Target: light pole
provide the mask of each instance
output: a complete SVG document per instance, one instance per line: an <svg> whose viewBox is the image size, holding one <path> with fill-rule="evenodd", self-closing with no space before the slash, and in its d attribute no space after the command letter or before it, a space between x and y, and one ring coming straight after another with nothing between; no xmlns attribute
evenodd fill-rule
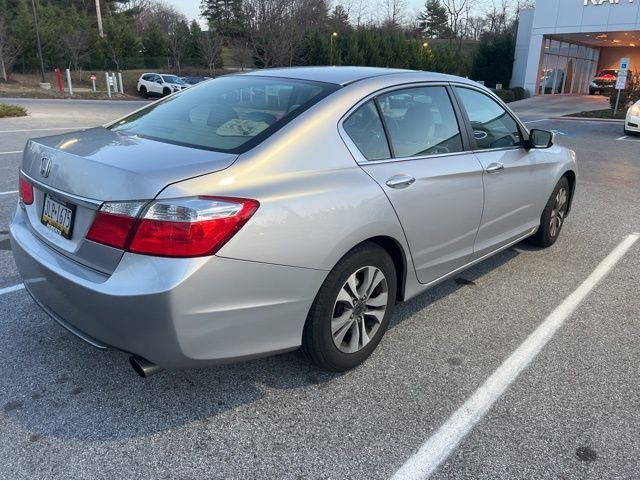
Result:
<svg viewBox="0 0 640 480"><path fill-rule="evenodd" d="M45 83L43 59L40 40L37 19L37 15L36 11L35 0L31 0L32 5L34 18L34 24L36 35L37 45L39 58L40 62L41 72L41 83Z"/></svg>
<svg viewBox="0 0 640 480"><path fill-rule="evenodd" d="M333 43L334 37L335 37L339 36L337 32L333 32L330 37L330 64L333 65Z"/></svg>

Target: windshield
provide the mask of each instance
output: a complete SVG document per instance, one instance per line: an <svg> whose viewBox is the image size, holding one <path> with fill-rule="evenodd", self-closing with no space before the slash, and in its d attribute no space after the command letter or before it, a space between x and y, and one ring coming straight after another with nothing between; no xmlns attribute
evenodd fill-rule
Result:
<svg viewBox="0 0 640 480"><path fill-rule="evenodd" d="M337 89L337 85L315 82L278 78L239 75L223 77L197 85L149 106L108 127L112 130L123 134L139 136L165 142L225 152L239 153L255 146L305 110Z"/></svg>
<svg viewBox="0 0 640 480"><path fill-rule="evenodd" d="M174 75L162 75L163 80L167 83L180 84L184 84L185 82L180 78Z"/></svg>

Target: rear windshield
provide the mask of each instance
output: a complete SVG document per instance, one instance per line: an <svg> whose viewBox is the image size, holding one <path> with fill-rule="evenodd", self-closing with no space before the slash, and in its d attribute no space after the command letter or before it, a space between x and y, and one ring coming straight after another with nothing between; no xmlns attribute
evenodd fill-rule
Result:
<svg viewBox="0 0 640 480"><path fill-rule="evenodd" d="M602 70L598 75L599 77L608 76L617 76L617 71L615 70Z"/></svg>
<svg viewBox="0 0 640 480"><path fill-rule="evenodd" d="M200 148L235 153L241 153L258 144L296 116L337 89L338 85L281 78L238 75L223 77L197 85L156 103L113 124L109 128L120 133L139 136L161 141Z"/></svg>

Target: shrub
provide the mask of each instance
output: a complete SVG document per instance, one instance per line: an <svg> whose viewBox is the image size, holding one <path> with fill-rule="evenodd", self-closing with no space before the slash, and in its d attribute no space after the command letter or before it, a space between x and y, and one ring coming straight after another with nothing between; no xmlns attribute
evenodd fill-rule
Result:
<svg viewBox="0 0 640 480"><path fill-rule="evenodd" d="M634 103L640 100L640 71L636 71L634 72L629 72L628 75L627 85L624 90L620 91L619 110L625 110ZM615 109L616 102L617 98L618 90L612 90L609 98L611 109Z"/></svg>
<svg viewBox="0 0 640 480"><path fill-rule="evenodd" d="M515 96L513 91L508 89L503 89L499 90L496 90L495 93L498 97L502 99L505 103L509 103L514 101L515 100Z"/></svg>
<svg viewBox="0 0 640 480"><path fill-rule="evenodd" d="M524 99L528 97L527 92L523 87L514 87L510 90L513 92L514 96L514 100L516 101Z"/></svg>
<svg viewBox="0 0 640 480"><path fill-rule="evenodd" d="M26 116L27 112L22 106L10 104L0 104L0 118L11 117L17 117Z"/></svg>

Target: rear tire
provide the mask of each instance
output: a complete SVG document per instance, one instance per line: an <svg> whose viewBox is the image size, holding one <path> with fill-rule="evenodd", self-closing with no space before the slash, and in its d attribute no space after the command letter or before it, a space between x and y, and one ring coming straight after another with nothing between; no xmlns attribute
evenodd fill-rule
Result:
<svg viewBox="0 0 640 480"><path fill-rule="evenodd" d="M525 241L529 243L544 248L549 247L555 243L565 222L570 200L570 186L567 177L562 177L554 189L552 194L549 199L541 216L540 225L536 233Z"/></svg>
<svg viewBox="0 0 640 480"><path fill-rule="evenodd" d="M337 372L345 371L355 367L366 360L375 349L383 336L394 310L397 286L397 276L394 264L388 253L375 243L364 243L346 254L331 271L321 287L308 314L303 333L302 348L306 356L322 369Z"/></svg>

